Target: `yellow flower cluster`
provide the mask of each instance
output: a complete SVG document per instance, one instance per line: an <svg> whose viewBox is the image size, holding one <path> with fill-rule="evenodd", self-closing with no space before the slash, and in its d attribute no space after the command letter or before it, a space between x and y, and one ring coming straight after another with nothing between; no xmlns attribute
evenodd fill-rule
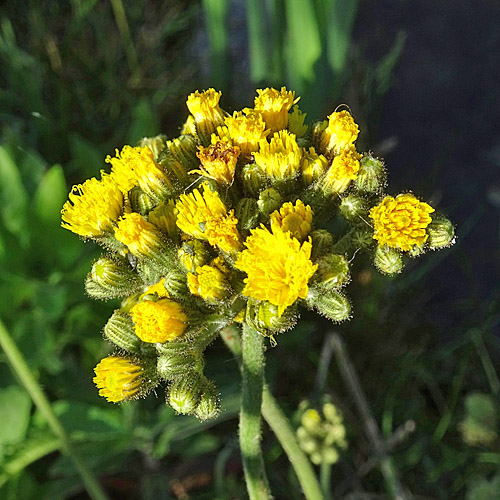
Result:
<svg viewBox="0 0 500 500"><path fill-rule="evenodd" d="M94 380L102 396L115 403L141 396L153 387L159 378L170 384L166 397L178 412L193 413L202 418L213 415L217 397L210 382L203 378L202 353L220 328L234 321L242 321L268 336L285 331L294 325L301 307L313 309L335 322L351 318L350 302L343 292L351 277L350 264L360 250L369 253L377 269L389 275L401 271L404 251L415 257L429 248L443 248L453 242L454 226L442 216L432 219L434 209L411 194L385 195L385 169L381 160L355 149L359 128L349 110L335 111L324 121L309 125L305 123L306 114L300 110L293 90L258 89L252 108L237 109L230 115L221 106L221 93L213 89L193 92L187 99L188 117L179 136L168 140L163 136L143 139L138 147L126 146L107 159L112 171L75 186L62 210L62 226L105 247L106 252L93 267L109 266L110 273L88 273L85 290L96 299L124 298L104 328L105 337L117 347L117 352L96 365Z"/></svg>

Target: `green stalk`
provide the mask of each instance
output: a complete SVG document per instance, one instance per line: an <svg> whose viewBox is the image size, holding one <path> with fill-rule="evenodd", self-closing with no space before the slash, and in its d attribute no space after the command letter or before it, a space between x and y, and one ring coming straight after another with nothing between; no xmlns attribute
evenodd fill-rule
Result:
<svg viewBox="0 0 500 500"><path fill-rule="evenodd" d="M260 444L261 432L261 411L264 374L263 336L245 322L243 327L242 344L242 392L239 435L245 478L250 500L268 500L270 496L270 491L265 470Z"/></svg>
<svg viewBox="0 0 500 500"><path fill-rule="evenodd" d="M90 497L94 500L108 500L108 497L89 468L81 458L73 446L67 433L56 415L43 391L33 375L21 353L16 346L2 322L0 320L0 345L5 353L13 371L17 376L39 410L46 420L51 430L60 441L62 450L73 462Z"/></svg>
<svg viewBox="0 0 500 500"><path fill-rule="evenodd" d="M266 383L263 387L262 410L262 415L275 434L288 457L293 467L298 478L305 496L307 500L325 500L320 486L310 461L299 447L294 430L291 425L289 420L283 412L269 390ZM242 349L239 332L234 326L221 330L221 336L229 349L235 356L241 368L241 363Z"/></svg>
<svg viewBox="0 0 500 500"><path fill-rule="evenodd" d="M305 496L307 500L324 500L325 498L323 494L314 471L310 462L299 446L296 439L295 433L288 419L278 405L275 399L271 394L267 385L264 385L263 397L262 412L265 419L275 434L287 455L296 473Z"/></svg>
<svg viewBox="0 0 500 500"><path fill-rule="evenodd" d="M322 461L320 468L320 480L321 484L326 500L331 500L332 497L331 492L331 482L332 464Z"/></svg>

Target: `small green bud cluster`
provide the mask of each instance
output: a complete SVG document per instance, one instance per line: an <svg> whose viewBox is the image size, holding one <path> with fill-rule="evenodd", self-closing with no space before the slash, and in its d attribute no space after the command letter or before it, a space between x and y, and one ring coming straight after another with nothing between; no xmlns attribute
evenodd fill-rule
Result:
<svg viewBox="0 0 500 500"><path fill-rule="evenodd" d="M476 393L471 393L466 396L465 403L465 418L459 425L459 429L465 443L471 446L491 446L498 440L499 422L498 410L495 402L492 397L486 394Z"/></svg>
<svg viewBox="0 0 500 500"><path fill-rule="evenodd" d="M340 453L347 448L346 433L342 417L335 406L330 402L326 402L322 406L320 411L312 408L307 408L307 403L301 405L302 409L301 424L296 432L299 444L303 451L307 453L314 464L332 464L338 461Z"/></svg>

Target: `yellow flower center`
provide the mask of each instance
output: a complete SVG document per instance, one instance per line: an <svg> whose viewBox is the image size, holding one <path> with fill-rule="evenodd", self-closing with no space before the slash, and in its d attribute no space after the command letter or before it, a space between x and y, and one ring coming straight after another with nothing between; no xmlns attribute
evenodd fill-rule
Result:
<svg viewBox="0 0 500 500"><path fill-rule="evenodd" d="M259 89L257 91L258 95L255 99L254 104L254 109L262 114L266 127L270 129L273 133L286 128L288 124L288 112L292 106L298 99L294 101L295 91L288 91L283 86L280 91L273 88Z"/></svg>
<svg viewBox="0 0 500 500"><path fill-rule="evenodd" d="M89 179L82 184L73 186L72 191L69 195L69 200L65 203L61 212L62 220L61 226L84 237L94 237L101 236L105 233L113 231L113 226L121 214L123 207L123 196L119 188L109 175L103 173L100 181L95 178Z"/></svg>
<svg viewBox="0 0 500 500"><path fill-rule="evenodd" d="M185 330L187 326L187 317L180 304L167 298L155 302L151 301L140 302L132 307L130 312L135 326L135 330L138 337L145 342L154 343L162 343L173 340L181 335Z"/></svg>
<svg viewBox="0 0 500 500"><path fill-rule="evenodd" d="M160 248L161 242L156 227L152 224L148 222L138 213L127 213L118 222L115 232L115 238L119 241L126 245L132 254L138 256L150 256Z"/></svg>
<svg viewBox="0 0 500 500"><path fill-rule="evenodd" d="M128 192L133 186L138 186L149 195L156 199L172 189L172 185L160 166L155 160L152 150L148 147L132 147L127 145L122 148L121 154L117 149L115 159L108 155L105 161L112 165L111 174L113 178L120 188L124 193Z"/></svg>
<svg viewBox="0 0 500 500"><path fill-rule="evenodd" d="M243 295L260 300L265 300L278 307L278 314L281 316L286 308L291 305L299 298L306 298L308 291L308 282L318 267L310 261L311 247L311 242L307 241L302 244L288 232L284 232L277 228L270 232L266 227L262 226L253 230L245 242L247 249L240 253L235 265L239 269L247 273Z"/></svg>
<svg viewBox="0 0 500 500"><path fill-rule="evenodd" d="M196 189L191 193L187 195L181 195L176 205L178 213L177 222L178 227L186 233L196 238L206 240L212 245L217 246L225 252L233 252L239 249L240 245L239 240L239 235L236 225L238 221L234 216L232 211L227 214L227 209L217 192L213 192L206 183L202 185L203 193Z"/></svg>
<svg viewBox="0 0 500 500"><path fill-rule="evenodd" d="M349 147L356 141L359 132L359 128L352 116L348 111L344 110L343 111L335 112L328 116L329 120L328 125L321 135L321 146L325 151L337 154Z"/></svg>
<svg viewBox="0 0 500 500"><path fill-rule="evenodd" d="M253 154L257 165L271 178L278 181L294 177L297 173L300 167L302 159L302 149L298 146L295 135L290 133L286 129L274 134L269 144L266 139L259 142L259 151Z"/></svg>
<svg viewBox="0 0 500 500"><path fill-rule="evenodd" d="M210 265L207 265L196 268L196 274L188 272L187 281L190 292L193 294L201 297L209 302L213 302L221 300L227 296L228 289L223 272L216 267Z"/></svg>
<svg viewBox="0 0 500 500"><path fill-rule="evenodd" d="M234 111L233 116L225 117L225 127L221 127L218 131L221 138L229 138L234 145L239 147L242 155L247 157L251 153L258 150L260 141L266 138L270 131L266 128L266 124L261 114L254 112L249 112L245 115L240 111Z"/></svg>
<svg viewBox="0 0 500 500"><path fill-rule="evenodd" d="M373 238L378 241L379 246L387 245L394 248L399 248L404 251L411 250L414 245L423 245L427 239L426 229L432 220L430 214L435 211L428 203L420 202L413 194L401 194L394 198L390 196L385 197L380 204L372 208L369 216L374 220L374 233Z"/></svg>
<svg viewBox="0 0 500 500"><path fill-rule="evenodd" d="M141 386L144 368L128 358L116 356L110 356L105 358L94 368L95 376L93 380L99 390L99 395L106 398L110 402L117 402L134 398L139 393Z"/></svg>
<svg viewBox="0 0 500 500"><path fill-rule="evenodd" d="M360 160L362 155L356 152L355 148L351 146L335 156L330 167L323 180L323 187L326 192L333 193L341 193L345 191L351 182L357 178L360 167Z"/></svg>
<svg viewBox="0 0 500 500"><path fill-rule="evenodd" d="M189 173L197 173L215 180L219 183L228 186L232 184L237 161L240 153L240 150L238 146L231 147L226 141L218 141L206 148L200 147L197 155L201 163L201 169L192 171Z"/></svg>
<svg viewBox="0 0 500 500"><path fill-rule="evenodd" d="M158 298L169 298L169 294L164 285L165 285L165 278L162 278L159 282L146 288L146 290L140 295L139 300L141 300L147 295L151 295L156 294Z"/></svg>
<svg viewBox="0 0 500 500"><path fill-rule="evenodd" d="M271 228L278 228L285 232L290 232L292 236L301 241L303 241L309 233L311 229L312 218L313 214L311 207L309 205L305 206L301 200L297 200L295 206L290 201L283 204L279 211L273 212L270 216Z"/></svg>

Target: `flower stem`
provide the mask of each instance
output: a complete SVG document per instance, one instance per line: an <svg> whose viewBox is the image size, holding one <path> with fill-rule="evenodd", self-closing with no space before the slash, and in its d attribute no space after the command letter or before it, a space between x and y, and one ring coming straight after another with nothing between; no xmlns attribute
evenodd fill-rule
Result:
<svg viewBox="0 0 500 500"><path fill-rule="evenodd" d="M262 412L264 418L275 434L288 457L296 473L305 496L307 500L325 500L316 475L310 462L299 446L296 439L295 433L288 419L281 409L269 390L267 384L264 384L263 389ZM235 356L241 368L241 363L242 347L238 330L233 326L221 330L221 336L229 349Z"/></svg>
<svg viewBox="0 0 500 500"><path fill-rule="evenodd" d="M263 394L262 412L265 419L277 437L286 453L296 473L303 490L305 496L307 500L323 500L325 499L315 473L310 462L299 446L296 439L295 433L288 419L280 408L265 384Z"/></svg>
<svg viewBox="0 0 500 500"><path fill-rule="evenodd" d="M90 497L94 500L108 500L108 497L89 468L81 458L73 446L68 435L52 408L46 396L34 377L25 360L22 354L18 349L7 330L0 320L0 345L5 353L13 371L17 376L39 410L46 420L51 430L60 441L62 450L73 462Z"/></svg>
<svg viewBox="0 0 500 500"><path fill-rule="evenodd" d="M264 375L263 337L252 327L245 323L243 327L242 344L242 393L240 417L239 437L246 483L250 500L268 500L270 496L270 491L265 470L260 444L261 432L261 412Z"/></svg>

